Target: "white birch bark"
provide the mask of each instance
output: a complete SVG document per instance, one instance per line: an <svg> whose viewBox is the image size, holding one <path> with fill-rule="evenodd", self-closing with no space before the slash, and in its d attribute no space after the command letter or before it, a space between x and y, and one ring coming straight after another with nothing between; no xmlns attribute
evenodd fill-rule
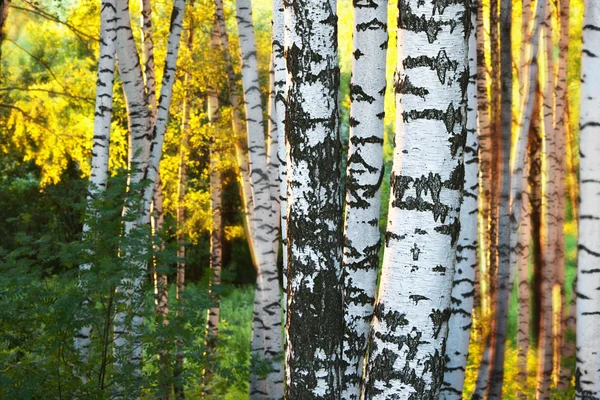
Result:
<svg viewBox="0 0 600 400"><path fill-rule="evenodd" d="M278 178L279 188L280 232L282 251L283 266L282 271L283 303L283 315L286 316L287 306L287 268L288 264L287 239L287 228L286 224L287 210L287 158L285 136L285 119L286 107L285 109L287 71L284 56L284 8L282 0L273 0L273 40L272 44L273 58L274 81L275 103L275 122L277 126L278 140L277 156L279 168Z"/></svg>
<svg viewBox="0 0 600 400"><path fill-rule="evenodd" d="M354 1L353 57L352 76L350 87L350 130L346 180L346 211L343 254L344 327L342 377L342 399L359 399L360 387L369 329L374 307L381 240L379 226L381 187L384 174L383 160L384 108L384 99L386 84L386 58L388 38L387 29L387 0Z"/></svg>
<svg viewBox="0 0 600 400"><path fill-rule="evenodd" d="M286 137L287 159L287 191L288 287L286 332L287 350L286 369L287 373L286 400L337 399L341 394L341 366L343 329L341 271L342 247L342 209L340 187L341 150L338 103L339 71L337 53L337 26L336 1L296 0L285 3L285 52L287 71Z"/></svg>
<svg viewBox="0 0 600 400"><path fill-rule="evenodd" d="M579 230L577 288L577 320L576 324L577 348L576 383L576 399L600 399L600 334L600 311L599 307L600 301L600 270L597 265L600 254L600 214L598 209L600 188L600 121L599 117L600 103L600 79L596 76L600 70L600 1L586 0L584 10L581 94L580 129L580 187Z"/></svg>
<svg viewBox="0 0 600 400"><path fill-rule="evenodd" d="M252 224L255 235L253 242L257 264L257 282L254 304L252 354L259 360L270 363L272 371L265 377L259 376L251 370L250 399L276 399L283 398L283 370L279 359L282 353L280 289L276 261L276 253L273 249L273 243L278 239L275 215L272 210L275 206L271 192L263 123L262 104L258 74L251 1L247 0L236 0L236 15L240 44L240 55L242 63L242 76L248 145L250 176L254 209Z"/></svg>
<svg viewBox="0 0 600 400"><path fill-rule="evenodd" d="M156 80L155 71L154 50L152 21L152 13L150 0L141 0L141 16L140 21L142 29L142 56L144 67L144 72L146 91L148 99L148 103L151 109L153 122L156 118L157 105L156 102Z"/></svg>
<svg viewBox="0 0 600 400"><path fill-rule="evenodd" d="M477 11L476 5L470 4L469 12L471 25L468 46L468 56L469 78L467 89L467 120L466 125L467 133L464 157L464 184L460 215L460 232L457 245L456 261L451 298L452 305L450 318L448 324L448 340L446 346L446 361L440 399L462 399L472 324L472 317L475 288L476 270L478 266L477 254L478 238L478 200L479 168L478 157L479 145L477 127L477 47L476 27Z"/></svg>
<svg viewBox="0 0 600 400"><path fill-rule="evenodd" d="M101 4L100 27L100 43L97 80L94 125L90 179L88 191L88 201L93 199L105 190L108 177L110 130L112 111L114 81L116 28L115 20L116 10L116 4L114 0L103 0ZM74 345L81 362L85 363L89 361L89 349L91 342L91 326L82 326L75 335ZM93 243L93 233L90 226L86 222L83 227L84 240L88 240L91 246ZM96 212L90 208L87 212L87 218L97 218ZM80 265L81 272L89 271L93 266L89 264ZM87 285L85 281L80 279L79 284L83 291L87 291ZM83 305L88 306L87 299Z"/></svg>
<svg viewBox="0 0 600 400"><path fill-rule="evenodd" d="M395 75L397 91L396 102L396 134L384 258L379 290L370 337L370 351L362 397L366 399L431 399L439 397L444 373L445 351L451 307L451 295L457 243L460 231L459 212L464 175L463 154L466 140L468 68L467 63L467 42L470 26L466 1L424 3L418 0L399 0L397 71Z"/></svg>

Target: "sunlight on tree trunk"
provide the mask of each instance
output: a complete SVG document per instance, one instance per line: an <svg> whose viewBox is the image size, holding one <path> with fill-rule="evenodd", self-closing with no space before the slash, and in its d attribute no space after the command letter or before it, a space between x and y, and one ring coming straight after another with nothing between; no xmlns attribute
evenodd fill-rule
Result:
<svg viewBox="0 0 600 400"><path fill-rule="evenodd" d="M370 348L363 394L368 399L385 399L438 398L444 375L444 354L451 311L451 296L456 247L460 232L459 212L465 169L462 161L467 132L466 128L468 72L467 40L469 36L470 19L462 17L468 10L466 1L426 4L418 0L401 0L399 4L398 51L396 78L396 134L391 181L391 191L382 274L370 337Z"/></svg>

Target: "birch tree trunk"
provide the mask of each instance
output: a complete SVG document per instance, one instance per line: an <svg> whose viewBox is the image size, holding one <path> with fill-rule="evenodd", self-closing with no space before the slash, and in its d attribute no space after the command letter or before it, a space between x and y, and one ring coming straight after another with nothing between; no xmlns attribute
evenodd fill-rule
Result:
<svg viewBox="0 0 600 400"><path fill-rule="evenodd" d="M488 96L488 72L485 47L486 32L484 28L484 13L482 0L477 0L477 34L477 96L478 108L477 112L478 122L480 189L479 210L481 218L480 226L481 250L480 260L481 264L481 315L486 316L490 313L489 288L489 254L491 250L490 246L489 229L492 176L492 142L490 120L490 102Z"/></svg>
<svg viewBox="0 0 600 400"><path fill-rule="evenodd" d="M136 382L141 378L141 364L142 346L140 338L140 329L142 324L141 303L143 296L141 288L147 265L138 261L141 256L137 251L123 249L122 254L127 270L117 289L119 302L114 324L114 334L115 376L122 382L114 386L113 395L118 398L139 398L139 389ZM144 89L144 83L137 50L132 34L128 0L117 0L117 14L116 18L117 30L117 50L119 70L123 83L127 105L131 139L131 149L130 184L134 186L141 182L148 166L151 138L151 118ZM130 235L145 222L149 222L149 211L143 205L138 216L125 222L125 236ZM125 213L133 212L133 193L126 206ZM154 189L153 182L148 184L150 191Z"/></svg>
<svg viewBox="0 0 600 400"><path fill-rule="evenodd" d="M387 0L354 2L353 58L352 77L350 85L350 130L346 180L346 211L342 265L343 271L344 317L342 399L359 399L360 387L369 328L375 300L381 236L379 229L381 186L384 174L383 158L384 110L384 97L386 85L386 56L388 39L387 28Z"/></svg>
<svg viewBox="0 0 600 400"><path fill-rule="evenodd" d="M541 106L541 91L538 90L537 99L538 103L536 113L538 114L537 119L532 120L532 132L530 132L528 157L530 162L529 169L529 177L528 181L530 189L531 221L531 230L532 272L530 301L531 307L531 314L536 317L531 320L531 335L537 343L539 338L541 306L541 294L542 271L544 267L543 247L544 237L544 222L542 218L542 157L541 153L542 145L541 117L542 113ZM538 81L538 88L541 86Z"/></svg>
<svg viewBox="0 0 600 400"><path fill-rule="evenodd" d="M146 90L148 101L153 117L153 122L156 118L156 80L155 71L154 50L152 21L152 13L150 0L141 0L141 21L140 21L142 29L142 55L144 67L145 81Z"/></svg>
<svg viewBox="0 0 600 400"><path fill-rule="evenodd" d="M272 243L276 264L278 260L281 212L280 205L280 192L278 152L279 147L278 143L279 137L277 122L276 93L277 92L275 79L274 64L274 55L272 50L271 57L269 75L269 87L268 112L266 160L269 180L271 199L271 219L274 223L275 237ZM276 265L276 271L278 271L277 264Z"/></svg>
<svg viewBox="0 0 600 400"><path fill-rule="evenodd" d="M485 320L489 323L495 319L498 264L499 187L501 174L499 169L501 164L500 113L500 79L499 38L498 34L499 24L498 4L500 0L489 0L489 23L490 51L490 96L485 98L486 103L489 103L489 135L482 131L481 145L483 150L480 157L481 162L483 197L481 202L484 204L483 215L487 215L487 234L483 237L487 240L485 274L483 280L487 282L483 304ZM487 347L494 344L492 329L488 328L486 334L484 353L480 364L473 397L476 399L484 397L488 390L491 366L494 356L494 350ZM484 32L483 0L478 0L482 16L477 28ZM481 48L480 52L485 54L485 43L482 39L479 44ZM483 64L482 68L487 70L487 65Z"/></svg>
<svg viewBox="0 0 600 400"><path fill-rule="evenodd" d="M185 270L186 266L185 228L186 214L185 198L187 185L187 164L189 149L189 132L190 108L191 96L187 89L191 83L191 74L188 69L185 75L184 82L185 91L183 103L183 111L181 137L179 160L179 177L176 222L177 226L177 263L176 286L176 298L178 302L177 307L176 315L179 319L183 317L184 309ZM185 397L184 390L184 384L182 376L183 370L183 338L177 337L177 351L174 368L174 391L176 399L182 399ZM186 46L190 54L192 54L193 48L194 26L194 18L190 17L188 23L188 34L186 42ZM193 7L194 2L190 1L189 6Z"/></svg>
<svg viewBox="0 0 600 400"><path fill-rule="evenodd" d="M167 327L169 323L168 316L168 280L167 275L159 271L160 265L157 265L158 257L154 257L153 262L153 274L155 301L156 323ZM168 341L166 336L160 336L162 343L159 348L157 356L159 360L159 383L160 391L156 397L160 400L171 400L171 366ZM151 215L152 234L159 245L154 246L156 251L160 251L164 250L164 243L162 242L161 231L164 221L162 184L159 174L154 185L154 191Z"/></svg>
<svg viewBox="0 0 600 400"><path fill-rule="evenodd" d="M152 113L148 106L138 51L133 38L128 4L128 0L117 0L117 54L119 58L119 69L122 79L126 96L132 141L131 184L135 186L144 180L148 182L141 195L142 205L138 216L125 223L125 236L130 235L135 229L149 223L150 207L155 182L157 178L173 85L184 11L184 0L174 0L161 93L157 113L156 124L153 124ZM124 252L125 257L135 270L123 279L117 290L120 294L120 311L116 314L114 330L115 372L119 378L134 382L132 388L115 386L116 397L138 398L139 394L136 379L141 378L141 358L142 346L139 334L142 323L141 309L143 305L142 285L146 271L147 264L139 261L141 254L128 254ZM126 207L126 213L131 210L130 202ZM132 373L122 374L128 369Z"/></svg>
<svg viewBox="0 0 600 400"><path fill-rule="evenodd" d="M216 351L216 342L218 334L220 311L220 295L213 289L221 283L222 251L222 221L221 217L222 195L222 187L221 174L217 167L219 156L215 142L220 133L217 127L220 119L218 96L216 90L211 86L208 96L208 115L213 133L212 147L210 157L210 184L212 219L211 240L211 252L210 267L212 272L209 293L213 302L208 311L206 342L206 365L203 378L205 388L211 387L214 374ZM211 33L211 48L216 51L219 47L219 32L216 25ZM210 390L205 389L204 394L210 394Z"/></svg>
<svg viewBox="0 0 600 400"><path fill-rule="evenodd" d="M287 72L284 55L284 8L282 0L273 0L273 44L272 42L275 100L275 113L278 137L277 141L278 145L277 154L279 169L279 177L278 175L279 189L280 219L280 235L281 239L283 264L282 273L283 301L283 311L284 319L287 312L287 268L288 264L287 239L287 225L286 221L287 215L287 157L285 137L286 89Z"/></svg>
<svg viewBox="0 0 600 400"><path fill-rule="evenodd" d="M370 337L370 349L363 394L367 399L389 399L438 398L444 375L445 351L451 307L451 295L457 242L460 234L459 212L465 169L462 159L467 133L467 89L469 78L467 62L467 42L470 26L466 1L425 4L418 0L400 0L399 5L398 32L398 55L396 77L396 135L384 258L379 290Z"/></svg>
<svg viewBox="0 0 600 400"><path fill-rule="evenodd" d="M501 0L500 9L500 61L501 105L500 116L501 124L500 129L501 137L498 149L501 156L501 186L499 207L498 232L498 265L495 322L492 339L493 347L492 358L493 362L490 374L489 399L502 399L502 386L504 374L505 344L508 319L508 306L512 285L512 268L510 257L512 243L511 236L513 214L519 211L520 204L515 205L515 201L520 201L521 195L520 187L522 182L522 162L512 172L510 165L512 133L512 54L511 44L512 0ZM521 159L526 140L521 140L517 148L519 152L517 160ZM515 200L511 206L511 195Z"/></svg>
<svg viewBox="0 0 600 400"><path fill-rule="evenodd" d="M559 5L559 25L560 29L558 67L555 83L555 120L553 129L554 141L554 160L556 167L550 177L554 182L554 197L553 202L556 224L553 228L555 238L554 283L553 287L554 305L554 341L553 345L554 355L554 363L553 374L554 384L557 385L561 374L561 358L566 326L565 299L565 246L564 223L566 208L566 172L567 136L566 132L568 123L567 116L568 93L567 82L567 65L569 34L569 16L570 0L560 0Z"/></svg>
<svg viewBox="0 0 600 400"><path fill-rule="evenodd" d="M88 201L92 200L105 190L108 177L110 130L112 112L115 60L115 47L116 35L115 26L116 4L114 0L103 0L101 4L100 27L100 46L98 62L98 74L96 90L96 98L90 179L88 191ZM81 362L88 364L91 340L91 326L87 325L80 328L75 335L74 342L75 349L78 353ZM88 241L93 248L93 233L90 227L86 222L83 227L84 240ZM93 208L86 211L87 218L99 218ZM79 286L85 293L88 289L85 280L80 278ZM89 264L80 265L80 271L84 273L93 267ZM89 306L87 299L82 306ZM0 19L6 16L1 14L0 9ZM9 4L2 3L7 8ZM86 377L80 377L85 381Z"/></svg>
<svg viewBox="0 0 600 400"><path fill-rule="evenodd" d="M530 317L529 304L530 299L529 292L529 252L531 229L531 220L530 193L528 189L524 189L522 193L523 197L521 212L521 220L518 235L518 241L514 253L516 257L518 302L517 355L517 380L520 385L517 397L521 399L526 399L527 367L529 344L529 321ZM524 166L523 180L527 179L529 174L529 166L530 162L526 158Z"/></svg>
<svg viewBox="0 0 600 400"><path fill-rule="evenodd" d="M537 61L539 34L542 17L544 13L545 2L541 1L537 3L536 11L532 13L530 1L523 13L523 29L524 43L521 55L521 76L520 80L521 94L521 107L523 114L519 121L517 143L517 158L515 162L517 169L522 165L522 173L513 174L513 184L512 200L513 214L516 219L511 222L513 226L511 233L511 268L516 262L517 268L518 292L518 316L517 353L518 380L524 390L527 378L527 361L529 345L529 321L530 317L529 304L530 300L529 291L529 254L531 227L531 191L527 188L530 177L531 161L528 156L526 143L531 144L531 135L538 135L538 128L531 126L539 120L538 81L538 66ZM520 398L524 398L524 391L517 393ZM534 24L530 30L530 20Z"/></svg>
<svg viewBox="0 0 600 400"><path fill-rule="evenodd" d="M556 201L552 180L554 175L559 174L554 153L555 149L555 142L553 137L554 123L554 107L553 103L554 81L555 76L552 58L553 47L552 42L552 21L551 8L548 0L545 12L545 16L543 36L545 47L544 51L545 59L545 76L546 80L543 93L543 109L544 143L542 157L544 167L542 176L546 183L543 187L543 196L542 209L545 217L546 227L545 241L543 250L544 254L544 263L542 271L541 292L541 299L540 336L538 350L537 390L536 399L550 399L550 387L552 382L553 362L553 291L556 256L556 243L561 240L563 233L561 228L561 238L556 237L556 218L554 201Z"/></svg>
<svg viewBox="0 0 600 400"><path fill-rule="evenodd" d="M252 222L254 219L254 205L250 177L249 164L246 146L243 142L244 134L244 130L240 108L240 97L236 85L236 79L229 49L228 34L227 34L222 0L215 0L215 23L218 28L220 41L226 66L226 73L230 102L232 106L232 130L236 139L235 144L236 157L239 171L239 177L240 191L244 209L245 224L244 225L252 259L253 265L257 265L257 260L254 248L255 234Z"/></svg>
<svg viewBox="0 0 600 400"><path fill-rule="evenodd" d="M600 68L600 2L586 0L584 12L580 126L580 201L577 287L577 333L576 399L600 398L600 356L600 337L598 333L600 329L600 293L597 289L600 285L600 270L597 265L600 254L600 216L598 210L600 187L600 123L597 112L600 108L600 81L596 75Z"/></svg>
<svg viewBox="0 0 600 400"><path fill-rule="evenodd" d="M338 91L340 78L337 54L337 28L336 1L296 0L285 4L285 50L288 88L286 109L287 185L288 292L286 329L287 351L287 376L286 399L336 399L341 397L341 372L343 325L343 304L341 280L342 242L342 209L340 188L341 146L339 131Z"/></svg>
<svg viewBox="0 0 600 400"><path fill-rule="evenodd" d="M273 249L275 243L278 239L277 221L272 208L276 206L272 198L263 124L262 105L259 83L251 4L250 0L236 0L236 14L240 43L240 55L242 62L242 79L246 117L250 174L254 210L252 222L255 236L253 241L257 263L257 283L254 303L252 353L255 359L269 363L272 370L265 378L256 374L256 365L251 367L250 388L250 398L260 399L264 398L275 399L283 398L283 370L279 359L283 350L281 330L281 306L276 253Z"/></svg>
<svg viewBox="0 0 600 400"><path fill-rule="evenodd" d="M456 263L453 281L451 300L451 313L448 325L448 338L446 346L446 361L440 399L454 399L461 400L464 384L472 325L472 317L475 288L476 271L478 264L477 256L478 238L478 206L479 164L478 159L479 145L477 127L477 40L476 34L477 14L477 5L472 3L469 5L470 23L470 31L468 45L468 63L469 79L467 89L467 103L466 140L464 158L464 186L463 190L460 217L460 232L457 243Z"/></svg>

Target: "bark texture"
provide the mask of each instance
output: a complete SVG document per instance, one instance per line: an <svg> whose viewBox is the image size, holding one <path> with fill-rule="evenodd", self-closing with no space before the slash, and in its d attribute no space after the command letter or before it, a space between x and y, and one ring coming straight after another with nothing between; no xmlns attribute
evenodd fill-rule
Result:
<svg viewBox="0 0 600 400"><path fill-rule="evenodd" d="M446 347L446 361L440 399L462 399L472 324L473 303L475 291L476 270L478 266L478 224L479 164L478 160L479 144L477 126L477 31L475 27L477 23L477 4L470 4L469 12L471 25L468 46L468 56L469 78L467 89L467 120L466 125L467 133L464 157L464 185L460 215L460 232L457 245L456 262L452 290L452 299L451 315L448 325L448 339Z"/></svg>
<svg viewBox="0 0 600 400"><path fill-rule="evenodd" d="M352 79L350 85L350 130L346 180L346 211L343 254L344 318L342 399L359 399L365 352L375 299L381 240L379 226L381 187L384 174L383 158L384 110L384 97L386 85L386 56L388 39L387 28L387 0L354 2L354 14Z"/></svg>
<svg viewBox="0 0 600 400"><path fill-rule="evenodd" d="M598 209L600 188L600 122L598 111L600 107L600 80L596 78L600 67L600 3L592 0L586 0L584 12L580 121L580 201L577 288L577 334L576 399L600 399L600 359L598 355L600 351L600 306L600 270L597 265L600 254L600 214Z"/></svg>
<svg viewBox="0 0 600 400"><path fill-rule="evenodd" d="M287 339L287 376L286 399L338 399L341 393L341 367L343 326L341 272L342 246L342 209L340 187L341 150L338 103L339 71L337 53L337 26L336 1L295 0L285 4L285 53L288 76L288 88L286 109L287 185L288 292L286 329Z"/></svg>
<svg viewBox="0 0 600 400"><path fill-rule="evenodd" d="M424 2L417 0L399 0L398 53L396 80L396 134L383 268L370 338L370 350L364 386L364 397L370 399L434 399L439 397L444 374L446 340L451 309L451 295L456 247L460 232L459 211L465 171L462 160L467 134L467 89L469 78L467 63L467 41L471 24L466 1L438 2Z"/></svg>

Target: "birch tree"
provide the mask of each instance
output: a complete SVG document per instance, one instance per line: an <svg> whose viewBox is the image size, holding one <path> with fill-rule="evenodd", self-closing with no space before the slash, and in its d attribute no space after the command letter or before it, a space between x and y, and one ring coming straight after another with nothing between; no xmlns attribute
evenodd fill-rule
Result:
<svg viewBox="0 0 600 400"><path fill-rule="evenodd" d="M90 179L88 191L88 201L92 200L105 190L108 177L110 130L112 111L114 80L116 32L115 28L116 4L115 0L103 0L101 4L100 27L100 46L98 62L98 75L96 87L96 98ZM81 362L87 363L89 359L92 326L86 325L79 329L75 336L74 346L79 355ZM83 227L84 238L90 238L89 242L93 245L93 233L86 222ZM80 271L84 274L93 267L89 264L80 265ZM98 218L93 208L87 210L87 218ZM84 278L79 281L80 286L84 291L88 289ZM84 307L88 306L86 301Z"/></svg>
<svg viewBox="0 0 600 400"><path fill-rule="evenodd" d="M577 288L577 333L576 399L600 398L600 358L598 354L600 350L600 312L598 308L600 301L600 293L597 289L600 285L600 271L597 266L600 255L600 216L598 212L598 201L600 169L600 122L597 117L600 106L600 80L596 79L596 72L600 66L600 3L590 0L586 0L584 10L581 94L580 129L580 192Z"/></svg>
<svg viewBox="0 0 600 400"><path fill-rule="evenodd" d="M286 108L285 108L287 72L284 55L284 8L282 0L273 0L273 40L272 45L273 59L275 111L275 121L278 137L277 160L279 168L279 175L278 179L279 185L280 225L280 233L282 249L283 266L282 276L283 298L283 315L286 316L287 302L287 268L288 264L287 239L287 225L286 221L287 215L287 157L285 137L285 120Z"/></svg>
<svg viewBox="0 0 600 400"><path fill-rule="evenodd" d="M288 291L286 328L287 356L286 360L287 374L286 399L314 399L341 398L341 366L343 327L341 273L342 245L342 209L340 187L341 150L338 103L339 71L337 55L337 21L335 1L297 0L285 4L285 50L288 88L286 110L287 188Z"/></svg>
<svg viewBox="0 0 600 400"><path fill-rule="evenodd" d="M554 152L554 160L556 167L550 176L553 181L553 204L556 221L554 228L554 236L556 240L554 245L554 273L553 294L558 300L553 303L555 308L553 312L554 330L553 353L554 365L553 370L554 384L557 385L561 372L561 358L566 327L565 296L565 237L564 230L566 206L566 183L567 127L568 123L567 116L568 93L567 82L567 70L569 31L569 16L570 0L562 0L558 2L559 52L557 70L553 77L555 81L555 114L553 130Z"/></svg>
<svg viewBox="0 0 600 400"><path fill-rule="evenodd" d="M259 82L251 4L250 0L236 0L236 15L240 44L240 56L242 63L242 77L248 144L248 151L251 192L254 208L251 224L255 235L253 242L257 265L257 282L254 305L252 352L255 357L270 363L271 371L266 377L257 375L254 367L251 373L250 394L251 398L283 398L283 371L279 358L282 353L283 347L281 333L281 308L276 253L273 249L274 244L278 239L277 221L273 209L276 205L272 198L263 124L262 103Z"/></svg>
<svg viewBox="0 0 600 400"><path fill-rule="evenodd" d="M359 399L360 389L367 338L375 300L381 236L379 229L381 186L384 174L383 162L384 98L386 83L387 21L387 0L354 2L353 58L352 75L350 86L350 130L346 180L346 212L342 266L343 270L344 318L342 399Z"/></svg>
<svg viewBox="0 0 600 400"><path fill-rule="evenodd" d="M476 273L478 265L477 255L478 239L478 202L479 168L478 157L479 145L477 127L477 41L476 33L477 5L470 2L469 7L470 25L468 47L468 64L469 78L467 90L466 142L464 156L464 184L459 222L460 222L460 231L457 244L456 263L452 287L451 304L451 313L448 325L448 340L446 346L446 361L440 399L462 399L472 325L472 318Z"/></svg>
<svg viewBox="0 0 600 400"><path fill-rule="evenodd" d="M537 60L539 32L542 18L544 12L545 2L539 1L535 10L532 10L532 1L523 2L522 27L523 43L521 53L520 78L519 76L522 114L518 121L518 128L517 145L518 151L515 163L516 174L513 178L511 191L513 214L517 219L512 219L511 242L511 252L510 269L516 264L518 285L518 331L517 335L518 357L518 379L524 386L527 376L527 360L529 344L529 253L531 226L531 193L528 187L530 166L531 162L527 156L527 143L531 144L530 135L538 135L537 126L532 127L539 117L538 108L538 64ZM523 393L517 394L522 397Z"/></svg>
<svg viewBox="0 0 600 400"><path fill-rule="evenodd" d="M520 188L521 180L520 176L511 177L513 173L522 173L522 163L512 171L510 166L512 133L512 52L511 46L512 0L501 0L500 7L500 78L501 88L500 97L501 101L500 114L500 145L497 149L501 155L501 178L498 227L498 262L495 323L493 327L493 340L492 367L490 374L489 399L501 399L504 373L505 348L508 319L509 296L512 287L511 274L512 269L510 262L511 236L513 215L520 205L514 207L514 202L511 198L511 193L515 193L514 199L520 199L521 193ZM523 147L526 141L522 140L519 149Z"/></svg>
<svg viewBox="0 0 600 400"><path fill-rule="evenodd" d="M210 86L208 96L208 117L213 136L210 158L210 184L212 219L210 246L211 256L210 263L211 277L209 293L214 304L208 309L206 338L207 360L203 377L205 388L211 387L216 353L216 342L218 335L220 312L220 296L215 289L221 282L222 254L222 238L223 234L221 213L222 197L222 185L221 174L217 166L219 153L216 149L216 139L219 134L218 125L220 118L218 96L215 88ZM216 23L211 33L211 47L214 52L218 51L220 44L219 26Z"/></svg>
<svg viewBox="0 0 600 400"><path fill-rule="evenodd" d="M451 3L424 3L418 0L399 0L397 69L395 74L396 96L396 133L384 257L379 290L370 337L370 349L363 392L365 398L376 399L438 398L444 375L445 350L451 307L451 294L457 242L460 234L459 210L465 170L462 160L466 137L468 69L467 62L467 42L470 26L466 1L455 1Z"/></svg>
<svg viewBox="0 0 600 400"><path fill-rule="evenodd" d="M555 205L551 203L558 200L550 198L553 187L551 175L559 174L554 156L555 148L555 142L553 137L554 121L554 70L552 58L553 49L552 36L552 15L549 0L545 12L543 36L545 68L542 111L543 115L544 143L542 153L546 162L542 164L543 168L542 176L545 182L542 193L543 198L542 209L545 217L546 227L544 247L544 263L542 269L541 296L540 335L538 349L538 361L536 398L541 399L549 399L553 367L553 295L555 251L555 246L559 240L556 235Z"/></svg>
<svg viewBox="0 0 600 400"><path fill-rule="evenodd" d="M119 60L119 69L124 85L130 123L132 149L131 170L131 185L138 185L144 180L148 181L141 194L142 208L139 215L125 223L125 235L129 235L136 229L149 222L149 211L155 182L157 178L173 86L184 11L184 0L175 0L173 7L160 99L157 108L156 123L154 124L151 110L148 105L138 51L132 33L128 2L124 0L117 0L117 14L116 18L117 42L116 50ZM139 256L124 253L124 257L129 257L136 269L132 276L128 276L122 281L117 290L121 295L120 311L116 315L114 328L115 366L117 373L131 367L133 377L141 375L141 343L139 334L142 322L141 311L142 297L142 286L146 265L135 260ZM125 388L116 387L117 395L124 395ZM130 391L125 394L130 397L138 396L137 391Z"/></svg>
<svg viewBox="0 0 600 400"><path fill-rule="evenodd" d="M478 108L477 112L478 122L480 185L480 191L479 212L481 216L480 230L481 244L481 253L480 257L481 267L481 297L482 315L489 314L489 281L488 277L490 244L489 233L490 205L492 178L492 145L490 111L490 103L488 99L488 72L485 47L486 30L484 28L484 16L483 4L481 0L473 0L477 5L477 22L476 26L477 32L477 94Z"/></svg>

